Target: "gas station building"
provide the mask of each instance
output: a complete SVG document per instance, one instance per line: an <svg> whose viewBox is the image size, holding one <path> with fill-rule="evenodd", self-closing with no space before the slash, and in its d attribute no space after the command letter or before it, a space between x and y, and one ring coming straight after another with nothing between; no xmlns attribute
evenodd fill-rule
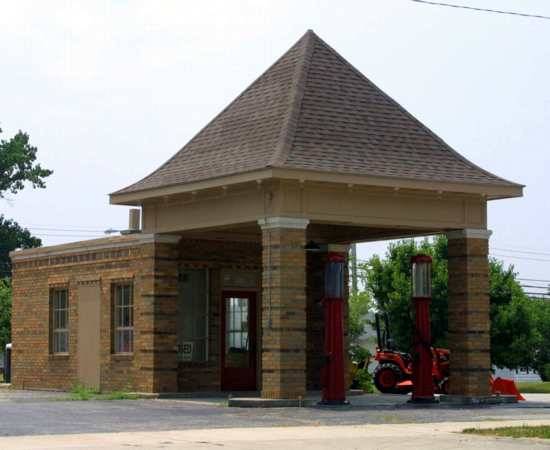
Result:
<svg viewBox="0 0 550 450"><path fill-rule="evenodd" d="M321 387L321 369L325 363L323 306L324 270L328 251L344 252L351 243L440 234L449 238L449 341L451 353L450 395L479 398L489 395L490 362L487 201L522 196L522 186L495 176L465 159L363 75L310 30L167 162L143 179L110 195L110 203L141 208L142 227L132 226L129 234L54 246L13 252L13 343L12 382L15 387L68 389L78 382L104 390L122 389L143 392L221 391L245 390L260 391L263 398L295 399ZM309 243L323 251L306 252Z"/></svg>

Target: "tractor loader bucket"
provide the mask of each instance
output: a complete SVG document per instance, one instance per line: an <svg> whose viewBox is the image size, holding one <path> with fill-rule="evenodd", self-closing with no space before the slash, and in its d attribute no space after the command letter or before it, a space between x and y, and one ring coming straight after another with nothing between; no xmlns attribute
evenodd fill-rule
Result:
<svg viewBox="0 0 550 450"><path fill-rule="evenodd" d="M408 379L410 380L406 380L399 382L396 386L396 390L402 392L400 391L405 392L407 393L412 391L414 386L412 380Z"/></svg>
<svg viewBox="0 0 550 450"><path fill-rule="evenodd" d="M492 376L490 379L491 391L492 394L511 395L515 396L518 401L525 401L525 398L521 394L518 389L514 381L510 379L506 379L498 377L494 380Z"/></svg>

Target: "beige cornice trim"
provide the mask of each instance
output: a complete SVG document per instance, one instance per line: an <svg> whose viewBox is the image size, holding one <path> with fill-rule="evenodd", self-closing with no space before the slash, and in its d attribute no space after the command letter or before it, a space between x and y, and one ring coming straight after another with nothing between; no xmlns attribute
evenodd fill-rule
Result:
<svg viewBox="0 0 550 450"><path fill-rule="evenodd" d="M503 185L468 183L452 183L437 181L348 174L329 172L280 168L270 168L240 174L216 178L197 182L119 194L115 193L110 194L110 204L139 205L144 201L155 198L200 191L205 189L218 188L231 185L252 182L260 182L267 179L290 179L302 182L310 181L314 182L337 183L361 186L373 186L403 189L424 190L448 193L478 194L485 199L490 200L505 198L519 197L523 196L523 186L518 184L509 184Z"/></svg>
<svg viewBox="0 0 550 450"><path fill-rule="evenodd" d="M42 258L69 255L109 249L112 250L138 246L151 243L161 243L176 244L182 237L178 235L154 234L145 234L137 233L131 235L119 237L98 239L54 246L12 251L9 255L13 262Z"/></svg>
<svg viewBox="0 0 550 450"><path fill-rule="evenodd" d="M477 194L491 199L513 197L518 197L522 196L523 185L499 185L468 183L451 183L439 181L423 180L362 175L346 174L330 172L325 172L305 170L283 169L273 169L273 176L276 178L283 178L308 181L342 183L350 185L375 186L393 188L419 190L425 190L448 193L456 193Z"/></svg>
<svg viewBox="0 0 550 450"><path fill-rule="evenodd" d="M492 230L478 229L463 229L451 231L446 233L447 239L451 240L452 239L459 239L463 238L476 239L483 239L488 240L492 234Z"/></svg>
<svg viewBox="0 0 550 450"><path fill-rule="evenodd" d="M279 228L292 229L305 229L309 223L309 219L300 218L282 217L268 217L257 220L262 230L267 230Z"/></svg>
<svg viewBox="0 0 550 450"><path fill-rule="evenodd" d="M110 193L110 204L131 205L139 205L145 200L154 198L186 193L196 192L202 190L231 185L265 180L273 177L273 173L271 169L261 170L211 179L197 182L170 186L126 193Z"/></svg>

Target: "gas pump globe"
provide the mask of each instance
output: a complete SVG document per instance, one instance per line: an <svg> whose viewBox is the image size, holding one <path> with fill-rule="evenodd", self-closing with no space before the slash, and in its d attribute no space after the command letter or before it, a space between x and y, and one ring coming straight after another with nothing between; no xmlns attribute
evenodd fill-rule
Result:
<svg viewBox="0 0 550 450"><path fill-rule="evenodd" d="M411 257L412 267L412 298L431 298L431 289L432 285L431 280L431 272L432 258L427 255L419 255Z"/></svg>
<svg viewBox="0 0 550 450"><path fill-rule="evenodd" d="M433 360L431 342L430 308L431 298L431 272L432 258L428 255L416 255L411 258L412 270L412 296L415 312L415 330L413 342L413 385L412 402L421 403L435 402L434 392L433 375Z"/></svg>

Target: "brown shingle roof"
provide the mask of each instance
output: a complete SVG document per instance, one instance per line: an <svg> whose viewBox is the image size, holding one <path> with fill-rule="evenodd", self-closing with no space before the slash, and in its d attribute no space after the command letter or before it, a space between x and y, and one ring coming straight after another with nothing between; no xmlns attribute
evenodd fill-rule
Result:
<svg viewBox="0 0 550 450"><path fill-rule="evenodd" d="M309 30L303 37L167 162L145 178L115 193L120 194L194 182L268 168L281 168L332 172L348 174L449 182L517 186L482 169L461 156L377 87L313 32Z"/></svg>

